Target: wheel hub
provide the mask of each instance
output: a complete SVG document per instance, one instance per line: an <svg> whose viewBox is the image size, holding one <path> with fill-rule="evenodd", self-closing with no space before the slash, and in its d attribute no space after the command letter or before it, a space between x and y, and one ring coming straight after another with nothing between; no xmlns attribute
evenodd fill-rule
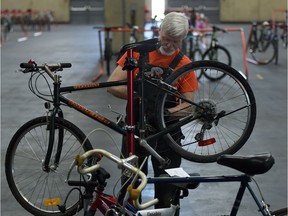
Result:
<svg viewBox="0 0 288 216"><path fill-rule="evenodd" d="M204 123L208 122L213 121L215 116L216 116L217 112L217 108L216 103L211 100L203 100L198 103L199 107L198 105L195 110L196 115L200 117L199 120L200 121Z"/></svg>

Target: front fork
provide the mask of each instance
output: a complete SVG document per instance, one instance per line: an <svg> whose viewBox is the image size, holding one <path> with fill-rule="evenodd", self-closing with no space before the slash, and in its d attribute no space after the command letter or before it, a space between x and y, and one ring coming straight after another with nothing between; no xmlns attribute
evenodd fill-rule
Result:
<svg viewBox="0 0 288 216"><path fill-rule="evenodd" d="M63 145L64 129L61 127L56 127L55 120L56 122L56 118L62 118L64 117L63 113L61 109L58 109L58 111L52 110L50 116L47 116L47 126L46 130L49 131L48 141L48 145L47 150L44 161L43 162L43 170L46 172L56 170L59 164L61 154ZM50 165L50 162L53 150L55 139L55 133L57 130L58 136L57 150L55 156L54 163Z"/></svg>
<svg viewBox="0 0 288 216"><path fill-rule="evenodd" d="M49 110L47 112L51 114L47 116L47 126L46 130L49 131L48 143L47 152L44 160L42 166L43 171L47 172L56 170L59 164L61 154L63 145L64 130L61 126L57 128L55 122L56 118L61 118L65 117L60 107L59 92L60 87L60 83L58 75L56 75L55 74L53 86L54 84L53 101L53 109L50 109L50 103L46 102L45 104L45 108ZM54 163L50 165L51 156L52 156L53 149L55 138L55 130L58 129L58 140L57 151L56 151Z"/></svg>

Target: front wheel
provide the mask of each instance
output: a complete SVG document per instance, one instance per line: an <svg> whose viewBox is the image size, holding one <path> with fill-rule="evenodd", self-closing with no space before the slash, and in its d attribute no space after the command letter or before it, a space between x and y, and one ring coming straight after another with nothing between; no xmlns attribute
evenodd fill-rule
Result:
<svg viewBox="0 0 288 216"><path fill-rule="evenodd" d="M223 154L232 154L236 152L245 144L251 133L254 127L256 116L256 102L251 88L243 76L237 71L231 67L222 63L214 61L198 61L182 67L173 73L167 78L166 83L170 86L166 93L160 93L156 105L156 121L160 131L169 128L169 133L165 135L166 142L173 150L184 158L191 161L203 163L215 162L218 157ZM208 73L212 72L224 75L222 79L216 82L204 78L198 81L198 90L194 91L192 96L187 100L187 91L193 88L191 79L195 79L195 73L203 70ZM169 107L177 107L179 111L172 113L169 111Z"/></svg>
<svg viewBox="0 0 288 216"><path fill-rule="evenodd" d="M80 154L88 150L92 149L91 143L87 139L85 142L85 135L80 129L70 122L61 118L55 118L55 133L53 150L48 170L43 168L43 162L46 154L49 137L48 117L38 117L28 122L18 129L9 144L6 155L5 164L6 178L11 191L18 202L28 211L34 215L49 216L66 216L75 214L79 205L79 194L72 194L75 196L70 196L66 205L67 210L65 214L61 213L58 209L57 204L63 204L66 196L71 188L65 182L69 168L76 154ZM58 150L57 147L59 141L63 144L59 162L54 163ZM73 176L79 178L75 172Z"/></svg>
<svg viewBox="0 0 288 216"><path fill-rule="evenodd" d="M287 216L287 208L282 208L284 209L280 209L273 212L272 213L273 216Z"/></svg>

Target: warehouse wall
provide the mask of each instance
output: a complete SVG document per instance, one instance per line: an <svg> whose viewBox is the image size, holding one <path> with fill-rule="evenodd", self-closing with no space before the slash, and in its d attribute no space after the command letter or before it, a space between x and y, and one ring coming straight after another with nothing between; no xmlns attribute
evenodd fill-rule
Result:
<svg viewBox="0 0 288 216"><path fill-rule="evenodd" d="M127 0L123 1L117 0L104 0L104 18L106 27L121 27L128 28L127 23L136 25L141 28L145 27L144 26L144 1L134 0ZM112 48L112 52L117 53L121 46L125 44L129 43L129 39L130 33L128 32L125 33L121 32L113 32ZM143 33L137 33L138 40L143 40ZM132 21L132 13L135 13L136 15ZM113 5L113 7L110 6Z"/></svg>
<svg viewBox="0 0 288 216"><path fill-rule="evenodd" d="M209 8L211 4L215 9L219 3L219 14L214 11L215 15L211 16L213 19L213 21L228 22L240 22L261 21L273 18L272 17L272 13L273 9L287 9L287 0L220 0L207 0L203 1L197 0L193 1L181 0L177 1L173 0L166 0L166 7L180 7L189 4L188 6L195 6L195 4L204 5ZM4 10L6 9L11 10L17 9L25 10L29 9L36 10L53 10L55 15L55 20L58 22L70 22L70 0L1 0L1 9ZM277 13L277 20L285 20L283 14ZM205 11L206 13L210 13L210 11ZM113 7L107 7L111 9L115 7ZM219 16L219 19L216 18ZM118 12L119 18L120 16Z"/></svg>
<svg viewBox="0 0 288 216"><path fill-rule="evenodd" d="M1 0L1 10L7 10L5 9L12 10L19 10L26 11L27 9L38 10L52 10L54 13L55 21L60 22L69 22L70 18L70 1L68 0Z"/></svg>
<svg viewBox="0 0 288 216"><path fill-rule="evenodd" d="M278 9L287 9L287 0L240 0L242 1L234 0L220 0L220 22L244 22L257 21L272 20L272 14L273 10ZM284 13L277 12L276 15L277 20L285 20L285 16Z"/></svg>
<svg viewBox="0 0 288 216"><path fill-rule="evenodd" d="M178 1L172 0L166 0L166 10L172 9L175 8L180 8L184 6L188 6L188 8L193 8L196 12L200 13L204 13L206 17L208 17L210 23L219 23L219 0L188 0L190 1L184 0L176 0Z"/></svg>

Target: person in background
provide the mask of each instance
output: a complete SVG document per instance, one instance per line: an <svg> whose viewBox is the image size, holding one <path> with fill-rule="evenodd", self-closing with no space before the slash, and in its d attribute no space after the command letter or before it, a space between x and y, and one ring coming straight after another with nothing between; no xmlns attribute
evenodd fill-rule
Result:
<svg viewBox="0 0 288 216"><path fill-rule="evenodd" d="M151 52L148 53L148 63L151 65L162 68L165 72L163 73L172 73L179 68L191 62L191 60L180 51L182 41L187 35L189 28L188 19L183 13L171 12L166 15L161 24L159 34L159 39L160 47ZM155 184L155 198L159 198L159 201L155 208L159 208L170 207L170 202L175 192L175 186L164 184ZM171 161L168 168L176 168L181 166L181 157L175 153L163 139L159 139L155 145L156 150L163 158L167 158ZM112 81L127 80L127 72L123 70L126 54L124 54L117 62L117 66L108 79L108 81ZM181 92L184 97L190 100L193 100L193 92L198 89L198 83L194 71L189 74L189 87L182 88ZM108 87L106 91L117 97L127 100L127 86L116 86L112 87ZM160 163L153 157L151 159L155 177L167 174L164 169L160 167ZM135 153L139 158L139 165L147 155L147 151L136 142L135 145ZM156 128L153 116L151 118L147 117L152 115L148 112L153 109L155 102L151 101L146 115L147 122L151 127ZM124 157L128 157L126 136L123 136L122 151ZM179 106L168 108L168 112L172 113L178 109ZM140 53L134 52L133 58L139 60ZM147 174L148 171L147 164L143 167L143 171ZM136 77L139 70L135 68L133 76ZM172 63L174 64L174 70L169 70ZM137 121L137 117L135 117L135 121ZM137 109L136 104L134 109Z"/></svg>

